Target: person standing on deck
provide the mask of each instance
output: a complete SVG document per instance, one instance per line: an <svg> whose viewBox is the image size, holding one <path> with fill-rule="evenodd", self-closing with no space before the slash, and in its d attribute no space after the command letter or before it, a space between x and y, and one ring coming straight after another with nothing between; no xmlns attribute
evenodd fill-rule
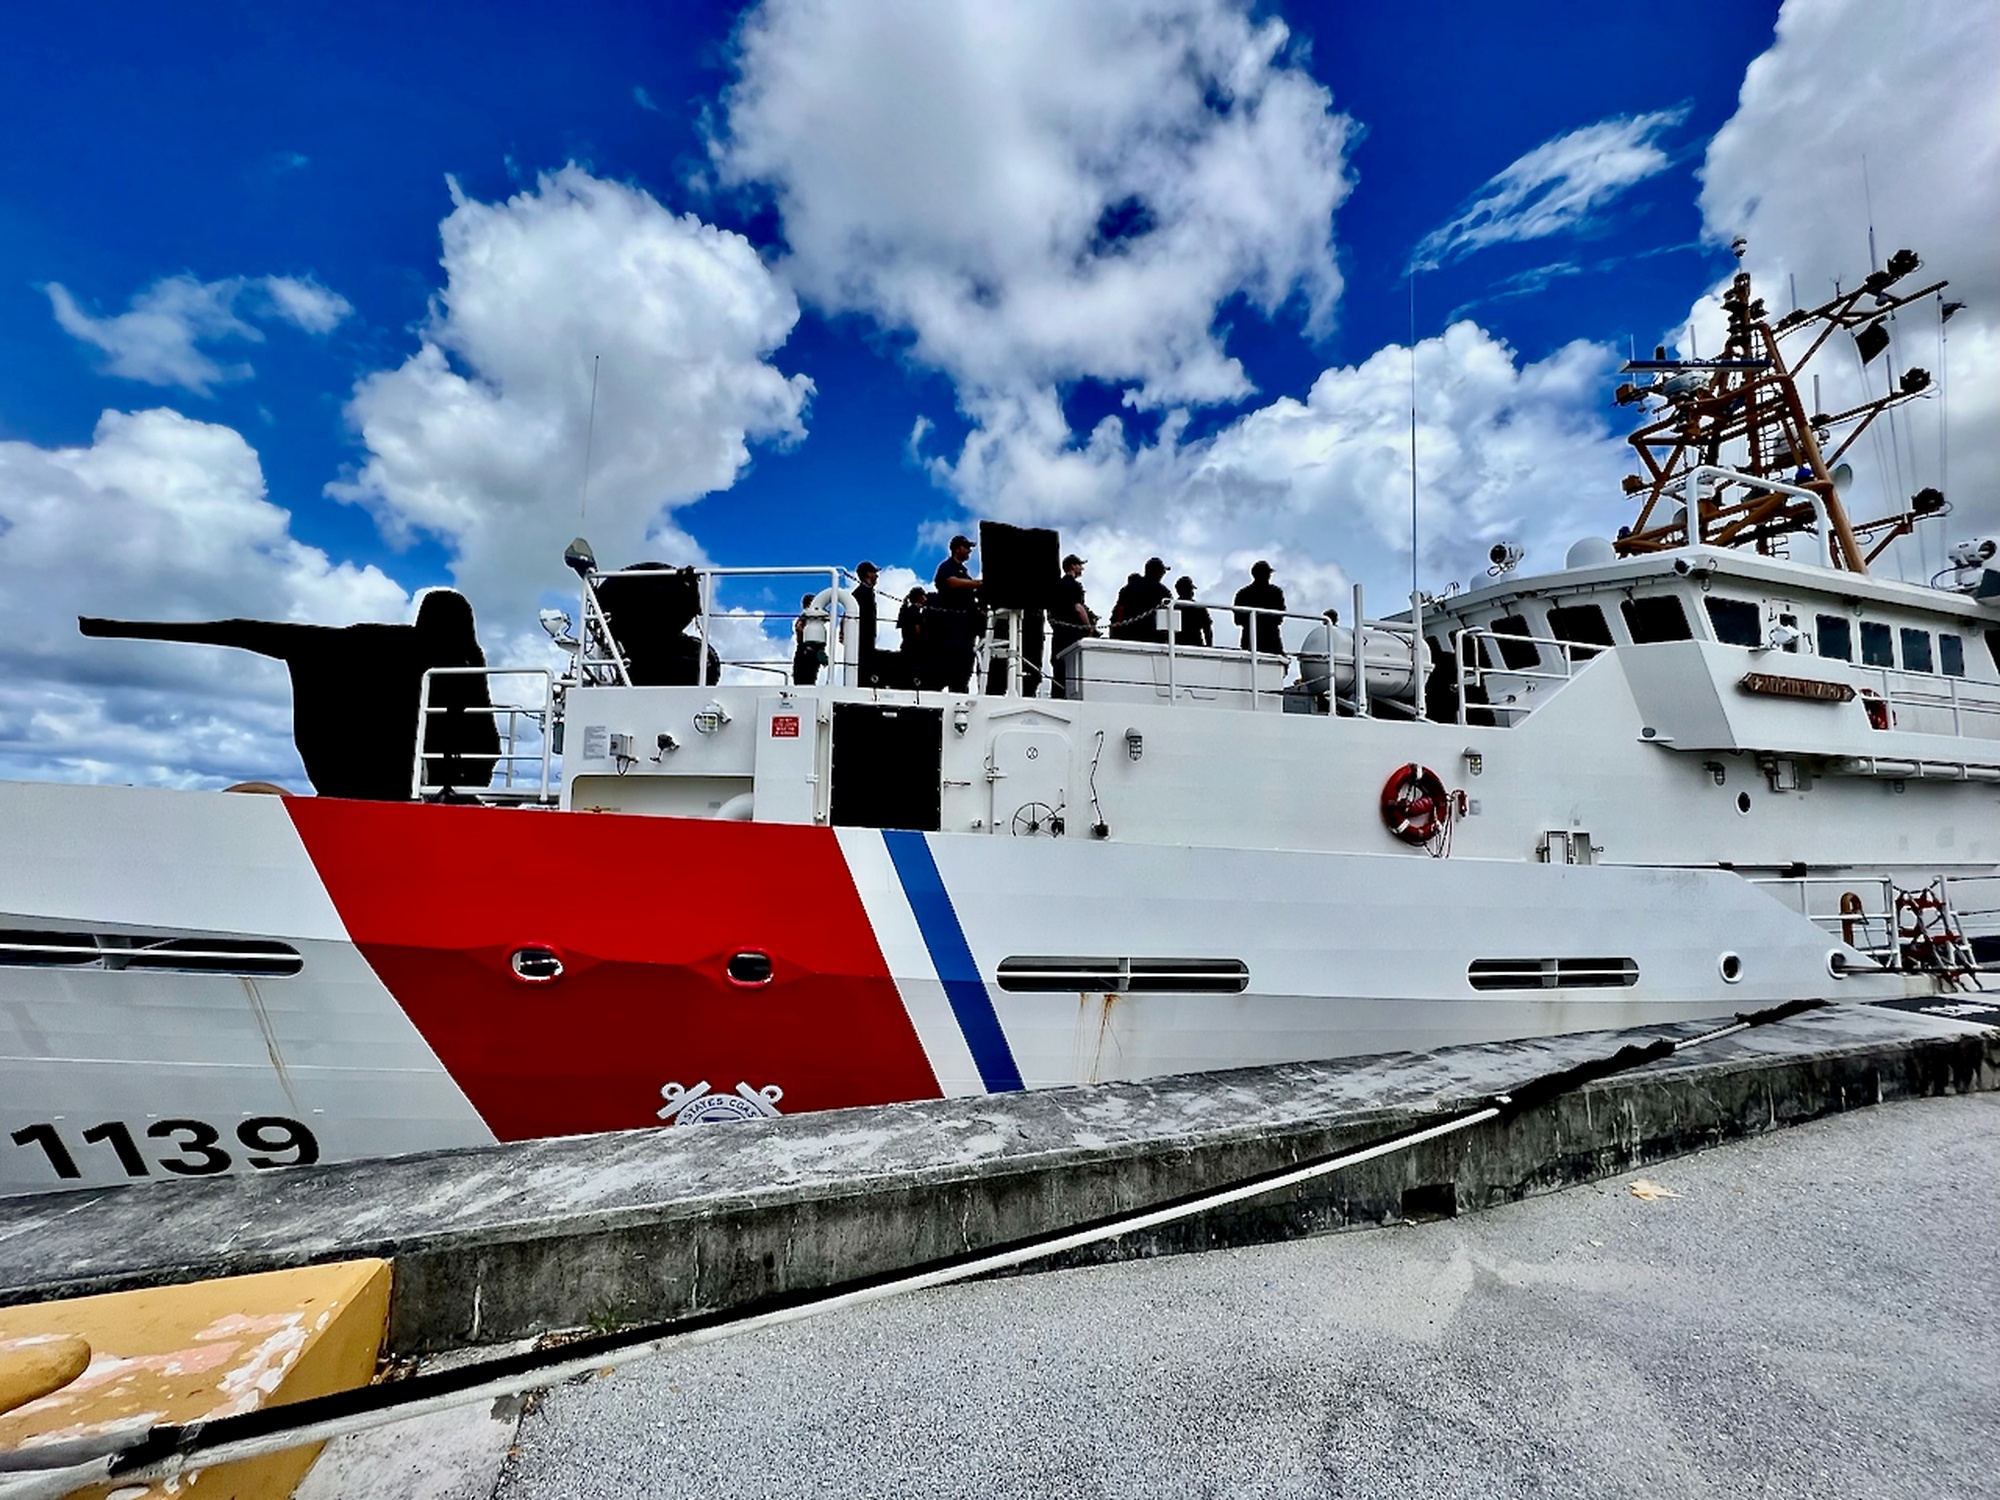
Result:
<svg viewBox="0 0 2000 1500"><path fill-rule="evenodd" d="M932 658L939 681L935 685L954 692L967 692L973 668L975 641L980 621L979 579L970 572L967 562L976 544L963 534L952 537L947 558L935 570L930 627L936 637Z"/></svg>
<svg viewBox="0 0 2000 1500"><path fill-rule="evenodd" d="M1072 662L1064 657L1065 650L1084 638L1097 636L1097 622L1087 606L1081 577L1087 561L1074 554L1068 554L1063 561L1063 574L1054 587L1050 612L1054 669L1053 698L1070 697Z"/></svg>
<svg viewBox="0 0 2000 1500"><path fill-rule="evenodd" d="M807 639L813 616L812 606L814 595L807 593L801 596L799 615L794 624L795 650L792 665L792 680L795 685L816 685L819 670L826 658L824 644Z"/></svg>
<svg viewBox="0 0 2000 1500"><path fill-rule="evenodd" d="M1251 614L1252 609L1283 611L1286 607L1284 592L1270 581L1272 569L1268 562L1260 560L1251 568L1252 582L1240 589L1234 597L1235 619L1241 629L1241 649L1255 650L1262 655L1284 656L1281 622L1276 615Z"/></svg>
<svg viewBox="0 0 2000 1500"><path fill-rule="evenodd" d="M901 674L897 685L915 689L927 688L933 685L929 637L924 627L928 611L928 592L920 586L912 586L907 592L898 613L896 624L900 637Z"/></svg>
<svg viewBox="0 0 2000 1500"><path fill-rule="evenodd" d="M1183 602L1176 613L1178 623L1174 637L1176 645L1185 646L1211 647L1213 643L1212 619L1208 610L1197 604ZM1195 590L1193 579L1184 575L1175 582L1176 597L1182 601L1193 601Z"/></svg>
<svg viewBox="0 0 2000 1500"><path fill-rule="evenodd" d="M879 609L876 587L879 576L876 566L871 561L861 561L855 568L857 584L853 592L856 603L858 634L855 680L866 687L884 685L880 680L885 664L879 661L876 639Z"/></svg>

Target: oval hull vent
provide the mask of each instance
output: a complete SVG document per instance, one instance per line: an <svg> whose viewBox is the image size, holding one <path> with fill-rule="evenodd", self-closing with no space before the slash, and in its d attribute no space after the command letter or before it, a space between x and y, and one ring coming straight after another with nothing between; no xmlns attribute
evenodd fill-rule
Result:
<svg viewBox="0 0 2000 1500"><path fill-rule="evenodd" d="M1471 962L1467 977L1472 988L1479 991L1633 987L1640 979L1637 961L1628 957L1580 957L1568 958L1482 959Z"/></svg>

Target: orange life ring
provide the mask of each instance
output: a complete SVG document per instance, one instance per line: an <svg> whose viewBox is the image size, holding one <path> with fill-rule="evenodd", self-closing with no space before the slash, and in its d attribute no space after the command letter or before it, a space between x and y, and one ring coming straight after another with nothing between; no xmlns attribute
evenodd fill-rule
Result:
<svg viewBox="0 0 2000 1500"><path fill-rule="evenodd" d="M1415 845L1426 845L1438 832L1447 814L1448 793L1438 774L1423 765L1411 763L1398 769L1386 782L1381 797L1382 818L1390 833L1400 840Z"/></svg>

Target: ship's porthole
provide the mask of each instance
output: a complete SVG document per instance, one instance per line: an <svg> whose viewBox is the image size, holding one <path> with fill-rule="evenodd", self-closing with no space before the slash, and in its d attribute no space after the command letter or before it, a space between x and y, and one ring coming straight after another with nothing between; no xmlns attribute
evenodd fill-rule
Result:
<svg viewBox="0 0 2000 1500"><path fill-rule="evenodd" d="M773 964L768 954L752 950L745 950L731 956L726 967L727 976L735 984L746 987L754 987L768 984L773 976Z"/></svg>
<svg viewBox="0 0 2000 1500"><path fill-rule="evenodd" d="M1750 811L1752 800L1748 792L1738 793L1736 804L1739 814L1746 814Z"/></svg>
<svg viewBox="0 0 2000 1500"><path fill-rule="evenodd" d="M1743 965L1740 956L1733 952L1725 952L1719 958L1719 973L1726 984L1735 984L1741 980Z"/></svg>
<svg viewBox="0 0 2000 1500"><path fill-rule="evenodd" d="M560 958L553 950L538 946L529 946L515 950L510 957L510 967L517 978L527 983L547 983L560 978L565 969Z"/></svg>

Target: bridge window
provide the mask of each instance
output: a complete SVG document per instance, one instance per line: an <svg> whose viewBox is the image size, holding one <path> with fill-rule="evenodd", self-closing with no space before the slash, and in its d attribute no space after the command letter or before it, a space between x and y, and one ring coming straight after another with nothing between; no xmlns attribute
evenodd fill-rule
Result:
<svg viewBox="0 0 2000 1500"><path fill-rule="evenodd" d="M1569 606L1553 606L1548 611L1549 630L1552 636L1578 648L1610 647L1614 644L1609 625L1601 608L1593 603ZM1586 659L1596 653L1591 649L1577 649L1571 653L1577 660Z"/></svg>
<svg viewBox="0 0 2000 1500"><path fill-rule="evenodd" d="M1944 675L1960 677L1965 676L1964 650L1962 637L1955 634L1940 633L1938 640L1940 668Z"/></svg>
<svg viewBox="0 0 2000 1500"><path fill-rule="evenodd" d="M1861 627L1862 657L1864 665L1879 667L1894 667L1893 636L1890 626L1874 622L1863 621Z"/></svg>
<svg viewBox="0 0 2000 1500"><path fill-rule="evenodd" d="M1634 597L1623 602L1622 610L1628 630L1635 644L1643 644L1693 639L1693 634L1680 599L1672 595Z"/></svg>
<svg viewBox="0 0 2000 1500"><path fill-rule="evenodd" d="M1495 620L1491 628L1506 667L1517 670L1536 668L1539 664L1539 650L1531 641L1517 638L1529 637L1532 633L1526 619L1519 615L1511 615Z"/></svg>
<svg viewBox="0 0 2000 1500"><path fill-rule="evenodd" d="M1844 617L1819 615L1817 619L1817 648L1819 656L1851 661L1853 655L1851 622Z"/></svg>
<svg viewBox="0 0 2000 1500"><path fill-rule="evenodd" d="M1718 641L1724 644L1754 648L1763 644L1761 608L1754 602L1711 596L1704 601Z"/></svg>
<svg viewBox="0 0 2000 1500"><path fill-rule="evenodd" d="M1905 627L1901 631L1903 666L1907 671L1927 673L1933 671L1932 641L1929 632L1921 629Z"/></svg>

